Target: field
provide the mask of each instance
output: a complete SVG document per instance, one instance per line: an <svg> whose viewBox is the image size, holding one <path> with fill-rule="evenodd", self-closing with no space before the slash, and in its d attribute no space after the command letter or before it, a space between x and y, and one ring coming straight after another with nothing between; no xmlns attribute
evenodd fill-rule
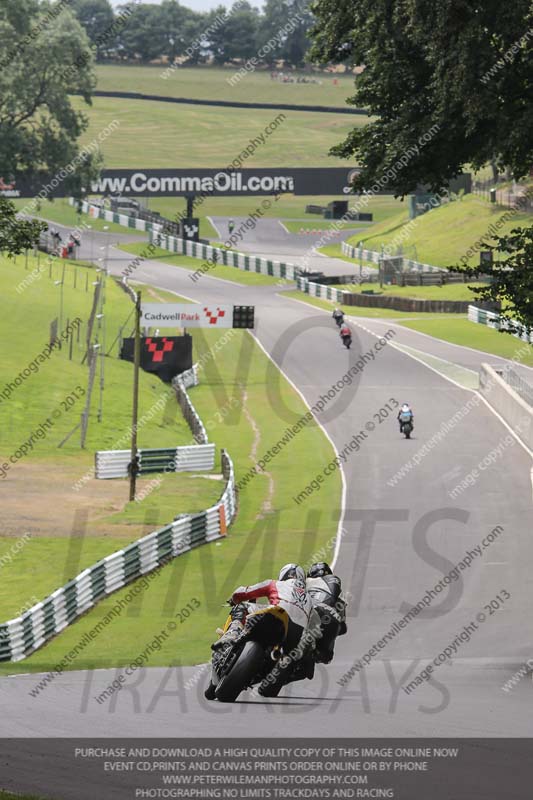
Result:
<svg viewBox="0 0 533 800"><path fill-rule="evenodd" d="M80 141L84 145L97 138L114 120L120 124L100 144L107 165L114 168L211 167L223 168L236 159L251 140L264 134L266 128L279 116L279 123L272 132L243 163L246 167L298 167L345 166L346 162L328 156L329 149L344 138L355 125L361 124L364 118L333 114L290 111L254 110L178 105L148 101L95 97L90 109L78 98L73 98L73 106L89 116L90 124Z"/></svg>
<svg viewBox="0 0 533 800"><path fill-rule="evenodd" d="M355 246L360 241L369 249L380 250L382 245L401 243L407 257L438 266L451 266L458 263L462 257L476 242L486 235L490 225L496 223L508 210L484 200L477 195L471 194L465 196L460 200L430 211L416 219L413 226L406 231L407 235L403 242L401 237L408 219L407 209L395 216L390 217L364 233L350 238L349 243ZM532 215L524 213L516 213L511 220L505 221L500 229L500 235L520 225L531 224ZM479 252L468 258L468 264L479 265Z"/></svg>
<svg viewBox="0 0 533 800"><path fill-rule="evenodd" d="M166 66L137 66L99 65L96 69L99 90L136 92L166 96L244 102L284 103L295 105L314 105L344 107L346 98L354 93L355 76L338 74L314 74L321 84L286 83L271 80L270 71L256 70L232 86L228 81L234 73L234 69L190 67L173 70L166 79L160 76L167 70Z"/></svg>
<svg viewBox="0 0 533 800"><path fill-rule="evenodd" d="M30 540L2 570L0 620L15 617L26 604L38 601L90 564L171 520L176 514L212 506L222 491L222 481L187 474L169 475L142 503L128 503L126 480L97 481L89 478L78 491L74 486L91 467L94 450L127 445L130 417L131 365L117 359L113 348L105 364L106 376L102 423L96 420L98 391L94 392L86 451L80 451L77 434L58 451L58 443L80 418L77 405L57 421L47 437L39 440L33 450L9 470L1 483L3 520L0 558L27 532ZM269 466L269 472L256 476L240 491L238 519L224 542L181 557L163 570L140 599L87 649L72 667L108 666L111 652L114 666L134 659L141 644L150 640L194 596L202 603L193 620L152 657L151 665L174 664L177 652L182 664L206 660L215 629L221 620L223 600L236 585L273 574L278 564L293 560L304 562L313 551L329 542L335 527L330 511L340 494L340 478L336 473L319 493L309 498L303 511L292 501L295 486L310 480L332 456L331 446L315 423L308 425ZM306 410L297 393L281 378L279 393L269 400L267 386L273 384L270 363L248 332L238 331L201 370L201 385L191 390L192 399L214 443L229 448L239 479L280 437L288 424L276 412L277 399L287 405L298 419ZM15 337L0 366L0 388L12 381L46 344L49 321L57 315L59 266L52 269L19 294L15 286L35 268L33 260L17 259L16 263L0 260L0 284L7 303L0 327L5 336L13 329L24 330L29 308L32 315L31 335ZM1 455L3 463L76 386L87 386L87 367L80 364L84 339L74 343L72 362L65 347L0 404ZM2 673L41 671L54 665L126 592L127 588L107 599L27 661L2 665ZM190 441L190 434L173 400L139 431L139 445L173 445ZM75 265L68 265L64 288L64 315L86 317L93 296L78 275L77 289L73 287ZM105 306L109 345L116 329L125 324L132 305L127 296L108 279ZM166 389L157 378L141 373L141 415L146 414ZM196 359L207 353L221 337L218 331L197 331L193 338ZM154 300L168 300L169 294L145 288ZM216 557L217 584L211 575ZM150 481L140 479L140 490Z"/></svg>

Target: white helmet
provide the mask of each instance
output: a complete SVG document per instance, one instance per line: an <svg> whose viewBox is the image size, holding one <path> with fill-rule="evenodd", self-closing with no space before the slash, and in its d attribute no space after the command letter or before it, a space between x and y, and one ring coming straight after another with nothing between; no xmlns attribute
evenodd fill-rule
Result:
<svg viewBox="0 0 533 800"><path fill-rule="evenodd" d="M297 565L293 563L289 563L282 567L280 571L278 580L282 581L294 578L296 575Z"/></svg>

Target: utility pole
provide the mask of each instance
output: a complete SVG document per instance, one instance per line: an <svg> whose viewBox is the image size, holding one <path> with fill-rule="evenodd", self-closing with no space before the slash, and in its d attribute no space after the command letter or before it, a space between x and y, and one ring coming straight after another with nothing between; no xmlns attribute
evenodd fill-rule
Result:
<svg viewBox="0 0 533 800"><path fill-rule="evenodd" d="M131 446L130 469L130 491L129 498L130 502L135 500L137 468L138 470L137 447L138 398L139 386L140 352L141 310L141 291L139 290L136 297L135 320L134 364L133 392L132 415L132 429Z"/></svg>

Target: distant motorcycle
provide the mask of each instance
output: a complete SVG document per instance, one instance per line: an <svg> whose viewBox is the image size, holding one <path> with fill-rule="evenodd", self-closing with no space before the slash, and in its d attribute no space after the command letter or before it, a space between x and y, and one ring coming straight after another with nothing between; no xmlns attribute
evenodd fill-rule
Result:
<svg viewBox="0 0 533 800"><path fill-rule="evenodd" d="M343 335L342 338L343 343L346 348L349 349L352 343L352 339L351 335Z"/></svg>
<svg viewBox="0 0 533 800"><path fill-rule="evenodd" d="M344 321L344 319L343 315L339 315L339 316L334 317L336 323L339 328L343 325Z"/></svg>
<svg viewBox="0 0 533 800"><path fill-rule="evenodd" d="M400 419L401 427L401 433L403 433L406 439L410 439L413 428L413 424L411 418L404 420Z"/></svg>

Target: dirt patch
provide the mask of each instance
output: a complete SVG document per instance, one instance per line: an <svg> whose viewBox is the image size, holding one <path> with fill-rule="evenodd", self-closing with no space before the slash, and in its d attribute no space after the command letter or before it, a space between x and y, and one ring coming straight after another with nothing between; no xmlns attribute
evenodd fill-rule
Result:
<svg viewBox="0 0 533 800"><path fill-rule="evenodd" d="M97 480L91 476L77 491L72 487L80 479L83 468L73 463L56 463L53 467L48 463L25 462L19 464L0 484L0 506L1 510L0 535L17 538L26 533L36 536L68 537L74 533L79 533L86 523L86 535L122 537L132 540L152 531L154 526L103 523L99 520L124 509L129 497L127 479ZM138 486L142 489L142 479Z"/></svg>

